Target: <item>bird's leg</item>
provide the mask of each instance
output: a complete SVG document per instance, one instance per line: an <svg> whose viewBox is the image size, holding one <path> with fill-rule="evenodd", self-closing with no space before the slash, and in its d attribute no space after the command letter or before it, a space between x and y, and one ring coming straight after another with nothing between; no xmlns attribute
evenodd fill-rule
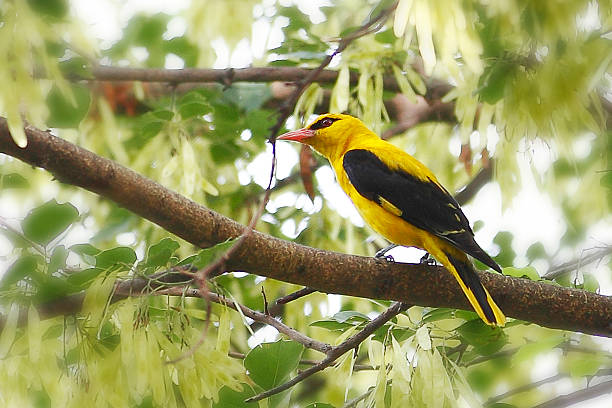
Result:
<svg viewBox="0 0 612 408"><path fill-rule="evenodd" d="M429 265L433 265L436 263L435 259L431 257L431 255L427 252L425 252L425 253L420 259L419 263Z"/></svg>
<svg viewBox="0 0 612 408"><path fill-rule="evenodd" d="M378 259L383 259L388 261L389 262L395 262L393 256L389 255L385 255L387 252L394 248L398 246L399 245L393 244L390 245L380 250L375 253L374 257Z"/></svg>

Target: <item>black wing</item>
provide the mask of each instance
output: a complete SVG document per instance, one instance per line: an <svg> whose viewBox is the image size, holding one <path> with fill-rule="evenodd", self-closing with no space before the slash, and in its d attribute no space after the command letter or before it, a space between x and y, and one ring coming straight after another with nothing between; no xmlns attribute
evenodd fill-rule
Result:
<svg viewBox="0 0 612 408"><path fill-rule="evenodd" d="M414 226L429 232L447 241L466 253L501 273L501 269L497 264L474 240L474 234L467 219L456 200L442 187L430 179L426 181L421 180L403 171L392 170L373 153L364 149L349 150L345 155L343 161L343 167L351 183L362 196L388 209L388 202L402 213L397 215Z"/></svg>

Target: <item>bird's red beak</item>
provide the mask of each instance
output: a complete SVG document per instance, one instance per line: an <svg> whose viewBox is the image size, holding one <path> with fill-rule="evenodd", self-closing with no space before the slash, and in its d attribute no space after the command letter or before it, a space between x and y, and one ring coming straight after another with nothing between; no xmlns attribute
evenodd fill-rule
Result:
<svg viewBox="0 0 612 408"><path fill-rule="evenodd" d="M291 131L277 137L276 140L288 140L293 141L302 142L306 139L314 136L316 131L306 128L302 128L302 129Z"/></svg>

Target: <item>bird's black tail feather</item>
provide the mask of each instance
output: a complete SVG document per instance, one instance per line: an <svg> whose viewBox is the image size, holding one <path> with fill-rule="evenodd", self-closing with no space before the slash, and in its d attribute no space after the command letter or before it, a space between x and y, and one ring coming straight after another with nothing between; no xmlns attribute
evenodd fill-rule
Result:
<svg viewBox="0 0 612 408"><path fill-rule="evenodd" d="M495 303L486 289L482 284L469 259L459 259L447 253L446 255L456 272L455 276L459 282L462 289L475 310L485 323L492 326L505 326L505 317L503 313Z"/></svg>

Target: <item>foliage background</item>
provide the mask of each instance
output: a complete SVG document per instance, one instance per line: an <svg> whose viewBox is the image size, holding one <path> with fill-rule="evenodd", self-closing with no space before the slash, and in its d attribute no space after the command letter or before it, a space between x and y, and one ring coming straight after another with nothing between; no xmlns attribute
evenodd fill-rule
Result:
<svg viewBox="0 0 612 408"><path fill-rule="evenodd" d="M608 125L611 111L612 5L609 1L401 1L383 29L355 40L329 67L340 72L334 84L314 83L303 94L286 126L291 129L308 122L314 112L348 110L380 134L410 120L421 104L452 106L450 118L441 109L391 139L428 165L451 191L459 190L494 159L494 178L464 207L476 230L479 241L511 275L540 279L568 261L575 267L553 279L557 284L612 294L609 248L612 228L612 136ZM336 42L393 2L339 1L326 3L240 0L180 2L173 6L112 2L94 6L89 2L14 0L0 4L0 82L0 109L17 143L26 143L22 119L122 164L246 225L262 197L272 157L266 139L287 91L282 82L169 84L94 80L95 63L123 67L182 68L317 66ZM7 406L244 406L243 398L288 380L302 360L321 358L319 354L288 341L268 343L282 337L219 305L212 305L211 325L203 344L177 364L165 364L187 352L201 336L207 306L201 300L162 296L135 298L111 305L106 302L116 278L159 271L198 252L194 247L108 201L53 180L49 174L1 156L1 309L5 318L0 340L0 401ZM515 322L502 331L491 332L468 312L414 307L327 371L260 405L304 407L317 401L337 406L363 395L355 406L477 406L518 387L544 379L546 383L500 400L507 406L530 406L605 380L612 367L612 344L607 340ZM369 256L385 242L370 233L335 186L329 167L316 165L312 201L300 181L297 149L277 144L278 184L256 229L314 247ZM282 321L307 335L337 345L383 309L386 303L317 293L291 303L282 310ZM262 287L269 301L298 288L250 275L233 274L216 278L213 287L252 309L262 309ZM77 314L45 319L35 305L86 289L84 308ZM116 16L117 32L91 24L94 13ZM417 261L421 253L398 251L395 259ZM385 77L396 81L400 92L384 89ZM27 310L27 325L20 324L19 310ZM436 84L446 91L439 96L429 92ZM367 365L372 369L355 370L353 364ZM595 252L594 262L581 262ZM202 264L213 255L204 251Z"/></svg>

